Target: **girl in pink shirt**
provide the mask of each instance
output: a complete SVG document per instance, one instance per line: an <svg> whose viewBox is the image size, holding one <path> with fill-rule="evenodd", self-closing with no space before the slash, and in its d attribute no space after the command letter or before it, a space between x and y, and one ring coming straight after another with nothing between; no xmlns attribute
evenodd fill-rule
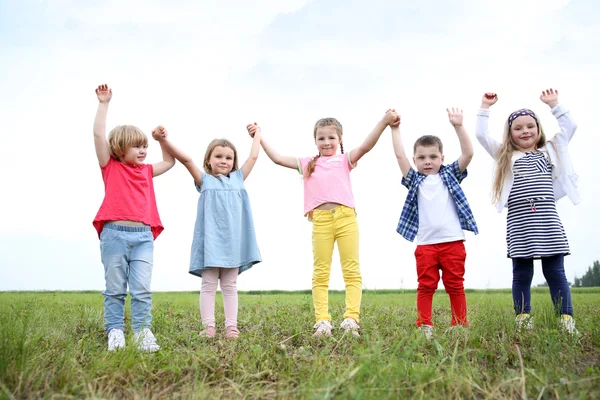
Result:
<svg viewBox="0 0 600 400"><path fill-rule="evenodd" d="M318 153L315 157L298 158L278 155L261 136L261 144L268 157L275 163L281 166L297 170L304 178L304 213L313 223L313 243L314 265L312 284L312 291L316 322L314 336L330 336L332 328L330 315L328 311L328 290L333 249L337 241L346 289L346 310L340 328L344 331L358 337L360 307L362 294L362 279L359 266L359 235L354 202L349 174L359 160L374 147L385 128L396 121L399 117L394 110L389 109L360 146L345 154L342 142L342 125L335 118L323 118L314 125L314 138ZM255 123L246 127L252 137L258 128Z"/></svg>

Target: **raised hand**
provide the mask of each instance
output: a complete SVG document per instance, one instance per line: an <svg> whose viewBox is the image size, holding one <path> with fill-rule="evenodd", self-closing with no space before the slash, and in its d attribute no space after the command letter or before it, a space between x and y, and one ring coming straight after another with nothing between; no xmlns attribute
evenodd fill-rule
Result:
<svg viewBox="0 0 600 400"><path fill-rule="evenodd" d="M107 84L103 84L98 86L99 87L95 89L97 96L100 103L109 103L112 97L112 89L109 88Z"/></svg>
<svg viewBox="0 0 600 400"><path fill-rule="evenodd" d="M558 103L558 90L555 90L551 88L546 90L542 91L540 98L542 102L546 103L549 107L554 108Z"/></svg>
<svg viewBox="0 0 600 400"><path fill-rule="evenodd" d="M457 108L453 108L449 109L447 108L446 110L448 114L449 122L455 127L459 127L463 125L463 111Z"/></svg>
<svg viewBox="0 0 600 400"><path fill-rule="evenodd" d="M482 100L481 107L483 109L487 109L498 101L498 97L496 93L491 92L487 92L482 96Z"/></svg>
<svg viewBox="0 0 600 400"><path fill-rule="evenodd" d="M168 136L168 133L165 127L161 125L158 125L152 132L152 137L156 140L160 142L165 140Z"/></svg>
<svg viewBox="0 0 600 400"><path fill-rule="evenodd" d="M388 109L384 115L384 119L385 123L391 127L396 127L400 125L400 118L399 114L394 110L396 109Z"/></svg>
<svg viewBox="0 0 600 400"><path fill-rule="evenodd" d="M260 135L261 129L257 124L255 121L254 123L250 124L249 123L246 127L251 138L254 138L256 132L257 134L257 131Z"/></svg>

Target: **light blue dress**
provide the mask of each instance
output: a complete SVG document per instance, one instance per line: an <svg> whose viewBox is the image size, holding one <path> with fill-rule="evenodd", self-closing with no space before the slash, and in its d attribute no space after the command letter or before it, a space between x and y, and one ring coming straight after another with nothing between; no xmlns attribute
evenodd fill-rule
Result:
<svg viewBox="0 0 600 400"><path fill-rule="evenodd" d="M202 270L212 267L231 268L238 268L240 273L250 268L255 264L262 261L257 244L249 199L244 186L243 172L239 170L230 173L229 177L221 175L217 177L206 173L202 173L202 188L196 184L196 188L200 193L193 239L189 272L194 275L201 276Z"/></svg>

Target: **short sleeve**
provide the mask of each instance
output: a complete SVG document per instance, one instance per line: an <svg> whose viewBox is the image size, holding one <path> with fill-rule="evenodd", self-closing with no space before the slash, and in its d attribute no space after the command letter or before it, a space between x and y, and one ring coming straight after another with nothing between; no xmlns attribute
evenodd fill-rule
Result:
<svg viewBox="0 0 600 400"><path fill-rule="evenodd" d="M454 175L459 183L460 183L466 178L468 174L466 168L465 170L461 172L459 167L458 160L456 160L456 161L449 165L448 167L452 175Z"/></svg>
<svg viewBox="0 0 600 400"><path fill-rule="evenodd" d="M413 168L410 168L406 177L403 177L402 181L402 185L410 189L417 176L417 175Z"/></svg>
<svg viewBox="0 0 600 400"><path fill-rule="evenodd" d="M195 180L194 179L194 184L197 191L200 193L202 188L200 184L199 186ZM201 175L202 181L204 184L207 174L203 172Z"/></svg>

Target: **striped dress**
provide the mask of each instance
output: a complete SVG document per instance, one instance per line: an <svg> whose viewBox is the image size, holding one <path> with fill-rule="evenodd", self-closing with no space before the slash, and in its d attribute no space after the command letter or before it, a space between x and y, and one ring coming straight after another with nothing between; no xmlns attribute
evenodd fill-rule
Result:
<svg viewBox="0 0 600 400"><path fill-rule="evenodd" d="M540 258L560 254L569 255L569 245L561 222L556 209L552 179L552 165L542 152L529 152L523 157L516 161L513 168L514 176L514 182L508 200L507 233L507 249L509 258Z"/></svg>

